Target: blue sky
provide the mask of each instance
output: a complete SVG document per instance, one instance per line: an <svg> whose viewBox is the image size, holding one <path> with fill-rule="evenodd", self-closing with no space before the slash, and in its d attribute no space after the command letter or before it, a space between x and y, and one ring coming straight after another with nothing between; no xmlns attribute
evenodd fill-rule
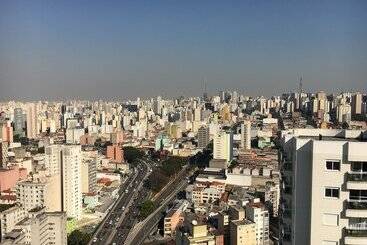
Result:
<svg viewBox="0 0 367 245"><path fill-rule="evenodd" d="M30 1L4 0L0 3L0 100L20 98L24 99L105 98L122 99L126 98L156 96L200 95L202 91L202 81L206 79L209 93L224 89L237 89L251 95L269 95L296 90L298 75L303 74L305 89L311 91L322 89L330 91L365 90L367 86L367 1L177 1Z"/></svg>

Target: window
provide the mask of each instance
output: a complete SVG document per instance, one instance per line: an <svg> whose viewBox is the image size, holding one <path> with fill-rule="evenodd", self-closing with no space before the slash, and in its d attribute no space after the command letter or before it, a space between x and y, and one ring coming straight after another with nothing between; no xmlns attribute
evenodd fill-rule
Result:
<svg viewBox="0 0 367 245"><path fill-rule="evenodd" d="M327 187L325 189L325 197L334 198L339 198L339 188Z"/></svg>
<svg viewBox="0 0 367 245"><path fill-rule="evenodd" d="M367 172L367 162L351 162L351 168L352 172Z"/></svg>
<svg viewBox="0 0 367 245"><path fill-rule="evenodd" d="M340 171L340 161L331 160L327 160L329 161L326 161L326 169L332 171Z"/></svg>

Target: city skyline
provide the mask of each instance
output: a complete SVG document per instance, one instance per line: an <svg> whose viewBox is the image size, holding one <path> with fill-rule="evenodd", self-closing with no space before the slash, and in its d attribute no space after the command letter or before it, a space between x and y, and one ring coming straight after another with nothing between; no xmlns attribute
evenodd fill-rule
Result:
<svg viewBox="0 0 367 245"><path fill-rule="evenodd" d="M72 3L39 1L25 4L18 1L1 1L0 6L0 35L3 39L0 43L0 96L2 100L77 99L125 99L153 97L160 95L165 97L198 96L202 94L204 80L211 95L220 90L238 90L252 96L263 95L269 96L298 90L297 76L304 76L304 88L305 92L321 90L333 92L365 90L366 86L367 46L367 30L363 27L367 20L365 13L367 5L364 1L344 2L340 1L311 3L303 2L292 3L288 2L272 3L263 1L257 2L235 2L231 5L217 2L203 3L190 2L180 3L158 2L154 5L148 2L111 2L107 4L77 1Z"/></svg>

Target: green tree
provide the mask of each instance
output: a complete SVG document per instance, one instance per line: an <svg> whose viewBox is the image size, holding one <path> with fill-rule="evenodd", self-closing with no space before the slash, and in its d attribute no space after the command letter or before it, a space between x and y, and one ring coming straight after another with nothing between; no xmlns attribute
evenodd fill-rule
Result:
<svg viewBox="0 0 367 245"><path fill-rule="evenodd" d="M144 201L140 207L140 213L141 217L145 219L147 217L153 212L155 207L154 208L154 204L151 200L148 200Z"/></svg>
<svg viewBox="0 0 367 245"><path fill-rule="evenodd" d="M91 234L87 233L84 233L79 230L74 230L76 231L71 232L68 237L68 241L67 244L70 245L84 245L88 244L91 239Z"/></svg>
<svg viewBox="0 0 367 245"><path fill-rule="evenodd" d="M133 163L138 159L144 156L145 155L144 152L139 149L138 149L134 147L128 146L123 148L124 152L124 156L125 160L129 163Z"/></svg>

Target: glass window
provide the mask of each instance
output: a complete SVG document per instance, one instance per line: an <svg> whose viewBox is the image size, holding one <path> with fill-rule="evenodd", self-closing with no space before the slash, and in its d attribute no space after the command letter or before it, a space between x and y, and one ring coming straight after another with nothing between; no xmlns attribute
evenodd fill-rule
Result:
<svg viewBox="0 0 367 245"><path fill-rule="evenodd" d="M327 160L329 161L326 161L326 168L327 170L340 171L340 161L331 160Z"/></svg>
<svg viewBox="0 0 367 245"><path fill-rule="evenodd" d="M327 187L325 189L325 197L335 198L339 198L339 188Z"/></svg>
<svg viewBox="0 0 367 245"><path fill-rule="evenodd" d="M367 172L367 162L352 162L351 165L351 170L354 172Z"/></svg>

